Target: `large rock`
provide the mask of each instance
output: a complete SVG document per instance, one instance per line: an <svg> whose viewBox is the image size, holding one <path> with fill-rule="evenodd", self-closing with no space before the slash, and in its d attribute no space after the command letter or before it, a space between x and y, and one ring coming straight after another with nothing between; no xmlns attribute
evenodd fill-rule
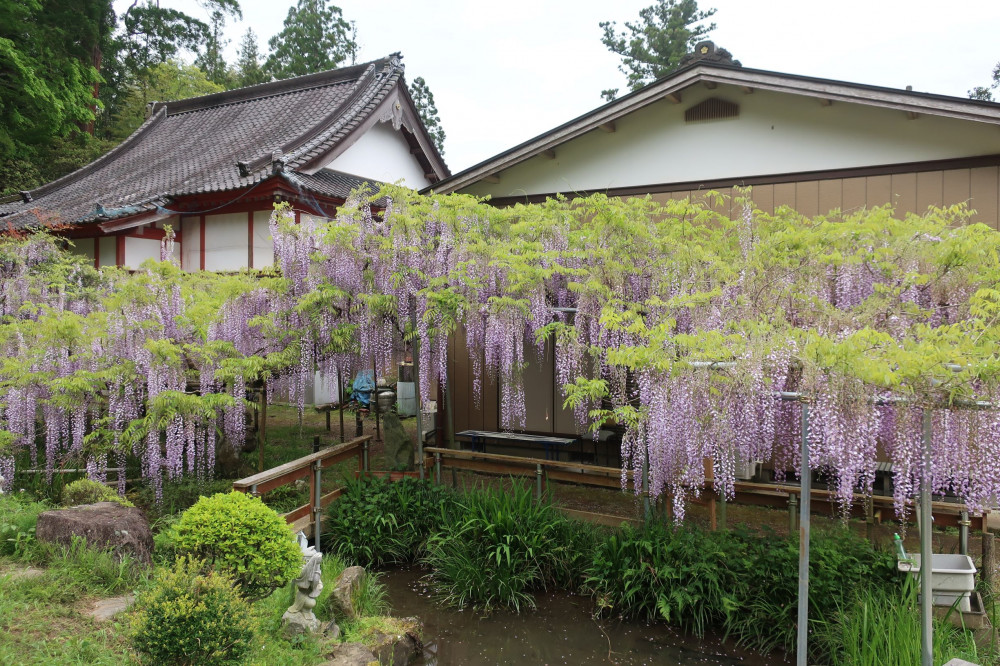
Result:
<svg viewBox="0 0 1000 666"><path fill-rule="evenodd" d="M406 432L397 414L392 411L384 413L383 425L384 452L387 468L391 470L412 470L414 465L414 443Z"/></svg>
<svg viewBox="0 0 1000 666"><path fill-rule="evenodd" d="M329 655L329 660L323 663L322 666L367 666L371 663L377 661L373 653L361 643L344 643L336 646Z"/></svg>
<svg viewBox="0 0 1000 666"><path fill-rule="evenodd" d="M35 535L40 541L70 546L74 537L83 537L91 548L110 549L119 560L126 553L146 566L151 566L151 555L154 547L153 538L148 521L140 509L133 507L126 507L109 501L44 512L39 515Z"/></svg>
<svg viewBox="0 0 1000 666"><path fill-rule="evenodd" d="M340 575L329 598L329 602L335 619L354 619L356 615L351 600L355 591L362 583L367 574L364 568L360 566L352 566L346 568Z"/></svg>
<svg viewBox="0 0 1000 666"><path fill-rule="evenodd" d="M366 642L382 666L404 666L421 653L423 646L419 635L420 629L420 622L415 618L394 619L387 628L389 632L373 629Z"/></svg>

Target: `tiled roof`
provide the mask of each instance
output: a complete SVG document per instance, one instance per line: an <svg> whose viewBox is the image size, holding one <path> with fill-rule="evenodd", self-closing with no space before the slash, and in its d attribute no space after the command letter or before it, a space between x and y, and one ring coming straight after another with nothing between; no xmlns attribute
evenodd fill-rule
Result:
<svg viewBox="0 0 1000 666"><path fill-rule="evenodd" d="M180 196L232 190L251 186L273 177L282 177L320 195L342 197L361 181L345 174L320 173L310 177L294 170L329 151L368 117L401 79L403 68L397 55L369 63L176 102L151 104L149 119L118 147L82 169L22 195L24 199L0 204L0 228L26 228L48 221L69 224L115 219L165 206Z"/></svg>

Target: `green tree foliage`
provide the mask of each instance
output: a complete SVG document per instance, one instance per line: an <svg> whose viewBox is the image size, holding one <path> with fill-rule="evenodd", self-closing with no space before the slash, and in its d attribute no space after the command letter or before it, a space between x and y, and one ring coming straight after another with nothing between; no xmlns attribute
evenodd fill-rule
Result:
<svg viewBox="0 0 1000 666"><path fill-rule="evenodd" d="M245 87L266 82L271 79L264 70L262 64L263 60L258 47L257 37L252 28L248 28L240 43L238 51L238 57L235 67L235 83L237 87Z"/></svg>
<svg viewBox="0 0 1000 666"><path fill-rule="evenodd" d="M202 51L195 60L195 65L202 69L209 80L228 89L235 87L234 73L227 64L223 56L223 50L230 40L223 38L223 32L226 23L227 13L218 7L211 11L208 35ZM236 6L237 16L242 17L241 11Z"/></svg>
<svg viewBox="0 0 1000 666"><path fill-rule="evenodd" d="M7 192L36 185L40 175L37 163L39 149L93 121L95 102L92 91L100 76L91 61L91 53L106 26L101 3L93 1L79 2L56 0L43 5L36 0L0 0L0 191Z"/></svg>
<svg viewBox="0 0 1000 666"><path fill-rule="evenodd" d="M409 87L409 91L419 114L432 140L440 153L444 155L444 142L446 135L441 123L435 103L433 94L422 77L416 77Z"/></svg>
<svg viewBox="0 0 1000 666"><path fill-rule="evenodd" d="M1000 63L997 63L992 70L992 83L988 86L977 86L968 92L968 98L985 101L994 101L992 91L1000 87Z"/></svg>
<svg viewBox="0 0 1000 666"><path fill-rule="evenodd" d="M619 68L628 78L629 90L636 90L675 69L691 47L716 28L715 23L705 25L701 23L715 14L716 9L700 10L696 0L658 0L657 4L641 9L638 22L625 22L625 30L618 31L615 21L599 23L604 32L601 41L609 50L622 58ZM601 96L610 101L619 93L616 88L603 91Z"/></svg>
<svg viewBox="0 0 1000 666"><path fill-rule="evenodd" d="M124 138L142 123L145 117L147 104L155 101L166 102L219 92L225 90L223 86L208 79L205 72L194 65L187 65L180 61L172 59L152 66L144 79L132 86L112 126L112 133L119 138Z"/></svg>
<svg viewBox="0 0 1000 666"><path fill-rule="evenodd" d="M354 23L344 19L340 8L325 0L298 0L297 6L290 8L281 31L269 40L271 52L264 69L277 80L336 68L346 61L354 63L358 48Z"/></svg>

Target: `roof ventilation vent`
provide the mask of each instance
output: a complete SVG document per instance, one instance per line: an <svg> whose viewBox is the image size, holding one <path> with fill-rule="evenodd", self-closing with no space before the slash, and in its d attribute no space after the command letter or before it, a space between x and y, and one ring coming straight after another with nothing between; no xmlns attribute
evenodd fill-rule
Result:
<svg viewBox="0 0 1000 666"><path fill-rule="evenodd" d="M685 112L685 122L693 122L734 118L739 116L739 105L723 99L713 97L705 100L689 108Z"/></svg>

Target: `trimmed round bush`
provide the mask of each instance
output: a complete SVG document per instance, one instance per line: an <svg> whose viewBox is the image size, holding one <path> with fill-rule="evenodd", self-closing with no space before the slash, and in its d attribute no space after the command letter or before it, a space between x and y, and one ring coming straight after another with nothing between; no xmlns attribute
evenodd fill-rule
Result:
<svg viewBox="0 0 1000 666"><path fill-rule="evenodd" d="M142 656L157 664L211 665L235 663L248 653L254 642L256 627L249 602L237 593L230 578L217 572L202 573L203 563L181 557L171 569L163 569L157 573L154 585L137 598L131 626L132 647Z"/></svg>
<svg viewBox="0 0 1000 666"><path fill-rule="evenodd" d="M75 506L100 502L114 502L127 507L134 506L131 502L122 497L113 489L102 483L88 479L79 479L66 485L62 492L62 501L65 506Z"/></svg>
<svg viewBox="0 0 1000 666"><path fill-rule="evenodd" d="M203 561L206 566L231 576L245 598L252 600L261 599L297 576L302 568L302 554L290 527L285 520L256 497L235 491L202 498L184 513L173 529L176 556L186 556Z"/></svg>

